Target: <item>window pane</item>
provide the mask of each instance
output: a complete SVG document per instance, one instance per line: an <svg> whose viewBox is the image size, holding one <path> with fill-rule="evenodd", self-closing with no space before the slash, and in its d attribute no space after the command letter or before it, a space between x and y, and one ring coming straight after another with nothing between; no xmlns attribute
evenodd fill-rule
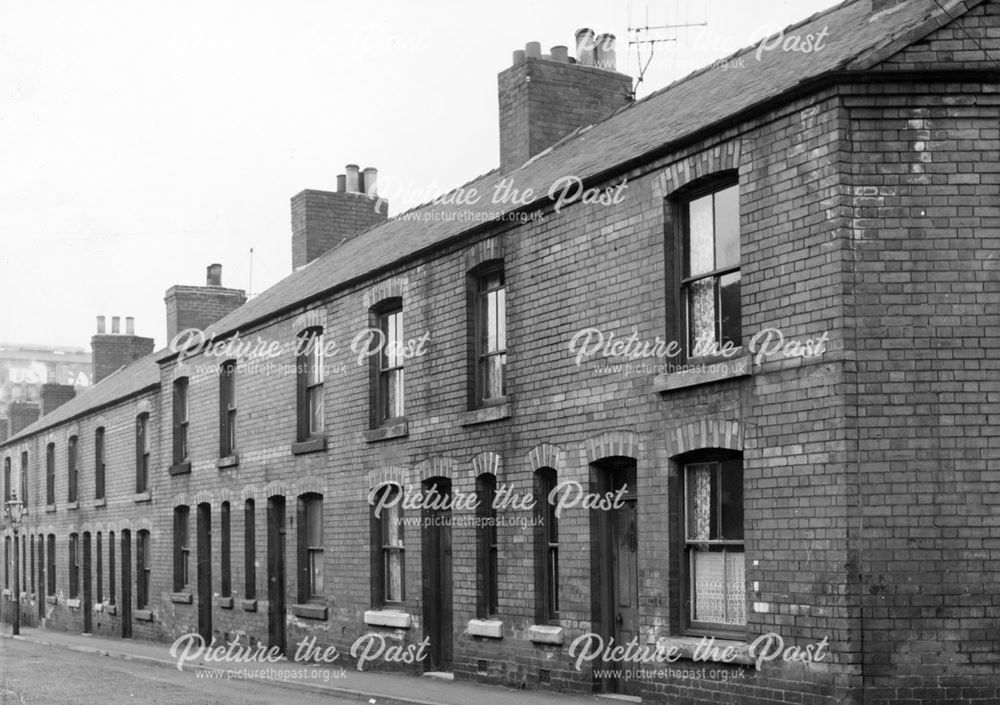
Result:
<svg viewBox="0 0 1000 705"><path fill-rule="evenodd" d="M715 514L715 472L716 464L712 463L690 464L687 469L686 493L687 541L709 541L717 538Z"/></svg>
<svg viewBox="0 0 1000 705"><path fill-rule="evenodd" d="M713 199L711 194L692 201L688 205L687 261L686 276L695 276L715 270L713 222Z"/></svg>
<svg viewBox="0 0 1000 705"><path fill-rule="evenodd" d="M740 272L736 271L720 277L720 310L722 343L731 342L737 346L742 344L741 328L740 279Z"/></svg>
<svg viewBox="0 0 1000 705"><path fill-rule="evenodd" d="M321 550L310 550L309 555L310 593L313 596L322 595L324 590L323 553Z"/></svg>
<svg viewBox="0 0 1000 705"><path fill-rule="evenodd" d="M485 311L483 332L482 351L484 353L495 352L498 348L498 327L497 292L493 291L485 295L484 300Z"/></svg>
<svg viewBox="0 0 1000 705"><path fill-rule="evenodd" d="M743 522L743 474L741 460L732 460L721 463L721 485L720 489L721 515L721 538L728 540L740 540L744 539Z"/></svg>
<svg viewBox="0 0 1000 705"><path fill-rule="evenodd" d="M715 204L716 269L739 266L740 260L739 221L739 187L735 185L714 194Z"/></svg>
<svg viewBox="0 0 1000 705"><path fill-rule="evenodd" d="M307 545L311 548L320 548L323 544L322 517L322 502L318 500L310 500L307 506Z"/></svg>
<svg viewBox="0 0 1000 705"><path fill-rule="evenodd" d="M308 390L309 413L309 434L315 434L321 433L323 428L323 389L321 386L312 388Z"/></svg>
<svg viewBox="0 0 1000 705"><path fill-rule="evenodd" d="M402 600L402 584L401 555L399 551L395 550L388 550L385 554L385 601L397 602Z"/></svg>
<svg viewBox="0 0 1000 705"><path fill-rule="evenodd" d="M505 293L505 288L501 288L496 292L497 322L497 350L506 350L506 316Z"/></svg>
<svg viewBox="0 0 1000 705"><path fill-rule="evenodd" d="M388 418L403 416L403 369L395 369L383 374L386 398L385 403L385 413Z"/></svg>
<svg viewBox="0 0 1000 705"><path fill-rule="evenodd" d="M746 624L746 602L745 561L743 552L727 550L726 555L726 623L733 624Z"/></svg>
<svg viewBox="0 0 1000 705"><path fill-rule="evenodd" d="M693 604L694 610L693 617L695 621L718 623L726 623L725 568L726 564L724 552L719 551L694 551L692 555L693 561Z"/></svg>
<svg viewBox="0 0 1000 705"><path fill-rule="evenodd" d="M697 345L702 354L712 350L716 340L715 281L713 277L691 282L689 289L688 314L690 335L689 348L693 355Z"/></svg>

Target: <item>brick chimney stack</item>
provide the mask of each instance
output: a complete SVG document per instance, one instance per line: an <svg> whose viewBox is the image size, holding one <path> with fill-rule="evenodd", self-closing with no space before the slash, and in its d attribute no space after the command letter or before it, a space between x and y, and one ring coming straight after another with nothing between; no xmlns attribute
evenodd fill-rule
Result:
<svg viewBox="0 0 1000 705"><path fill-rule="evenodd" d="M154 348L154 342L152 338L141 337L134 334L134 318L125 317L125 334L120 332L120 317L112 317L111 333L106 333L106 316L97 316L97 332L91 339L92 354L93 384L96 384L117 370L152 353ZM43 413L47 412L43 400Z"/></svg>
<svg viewBox="0 0 1000 705"><path fill-rule="evenodd" d="M244 290L226 288L222 286L222 265L215 263L207 267L205 286L175 285L166 291L165 298L167 321L167 345L179 331L192 328L202 330L207 328L246 302L247 296Z"/></svg>
<svg viewBox="0 0 1000 705"><path fill-rule="evenodd" d="M31 424L38 420L40 410L38 404L33 402L11 402L8 406L9 434L12 437Z"/></svg>
<svg viewBox="0 0 1000 705"><path fill-rule="evenodd" d="M301 267L370 227L387 219L388 215L388 201L377 196L377 170L369 167L362 170L356 165L350 164L345 167L345 173L337 177L337 191L304 190L291 198L292 250L292 265L294 270Z"/></svg>
<svg viewBox="0 0 1000 705"><path fill-rule="evenodd" d="M44 416L50 413L60 406L69 401L75 397L75 390L72 385L68 385L53 383L47 383L42 386L40 394L41 404L41 415Z"/></svg>
<svg viewBox="0 0 1000 705"><path fill-rule="evenodd" d="M595 36L591 29L581 29L576 34L575 57L570 58L566 46L553 46L550 54L541 54L539 42L529 42L524 49L515 51L513 65L498 75L501 173L509 173L577 129L600 121L633 101L632 79L616 71L615 35L605 34Z"/></svg>

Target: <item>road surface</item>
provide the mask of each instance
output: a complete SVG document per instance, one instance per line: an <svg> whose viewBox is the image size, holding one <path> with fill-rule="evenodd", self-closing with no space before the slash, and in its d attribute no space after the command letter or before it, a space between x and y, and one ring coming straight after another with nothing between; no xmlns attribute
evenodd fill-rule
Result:
<svg viewBox="0 0 1000 705"><path fill-rule="evenodd" d="M359 701L256 681L226 680L198 677L195 671L179 671L173 668L53 647L42 646L19 640L1 639L0 644L0 705L290 705L357 705Z"/></svg>

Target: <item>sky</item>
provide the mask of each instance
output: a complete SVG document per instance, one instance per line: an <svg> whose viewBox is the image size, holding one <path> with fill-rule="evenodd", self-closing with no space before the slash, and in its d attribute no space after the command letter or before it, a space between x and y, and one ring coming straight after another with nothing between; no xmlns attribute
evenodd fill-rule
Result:
<svg viewBox="0 0 1000 705"><path fill-rule="evenodd" d="M499 163L496 78L526 41L573 47L575 29L587 27L617 36L618 70L635 77L646 66L637 98L831 5L837 0L559 0L342 2L331 0L162 0L2 0L0 14L0 342L89 348L97 315L135 317L135 331L165 345L164 291L174 284L204 284L207 264L223 264L223 285L259 293L291 271L290 197L306 188L333 190L347 163L378 167L391 216L487 172ZM708 26L649 30L641 37L677 40L629 47L633 27L704 23Z"/></svg>

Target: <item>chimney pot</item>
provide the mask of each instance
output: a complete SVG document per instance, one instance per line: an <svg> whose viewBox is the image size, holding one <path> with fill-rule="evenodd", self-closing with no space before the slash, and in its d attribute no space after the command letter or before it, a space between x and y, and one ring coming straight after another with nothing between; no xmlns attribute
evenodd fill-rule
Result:
<svg viewBox="0 0 1000 705"><path fill-rule="evenodd" d="M602 69L616 71L615 35L609 33L605 33L598 36L596 40L596 66Z"/></svg>
<svg viewBox="0 0 1000 705"><path fill-rule="evenodd" d="M515 65L525 60L526 53L524 49L513 50L513 58L512 65Z"/></svg>
<svg viewBox="0 0 1000 705"><path fill-rule="evenodd" d="M127 335L134 335L134 317L129 316L125 318L125 331Z"/></svg>
<svg viewBox="0 0 1000 705"><path fill-rule="evenodd" d="M377 197L377 169L373 167L368 167L363 170L364 188L364 192L371 197Z"/></svg>
<svg viewBox="0 0 1000 705"><path fill-rule="evenodd" d="M550 51L552 60L562 63L568 63L568 48L563 45L552 46Z"/></svg>
<svg viewBox="0 0 1000 705"><path fill-rule="evenodd" d="M525 53L528 58L541 58L541 46L540 42L534 41L530 42L527 42L525 46Z"/></svg>
<svg viewBox="0 0 1000 705"><path fill-rule="evenodd" d="M97 334L101 335L105 334L106 317L100 314L97 318Z"/></svg>
<svg viewBox="0 0 1000 705"><path fill-rule="evenodd" d="M114 316L112 319L112 326L111 333L116 335L120 333L120 317Z"/></svg>
<svg viewBox="0 0 1000 705"><path fill-rule="evenodd" d="M342 193L346 191L346 177L343 173L337 176L337 192Z"/></svg>
<svg viewBox="0 0 1000 705"><path fill-rule="evenodd" d="M593 30L588 28L581 28L575 33L576 45L576 59L579 64L589 66L593 66L595 57L595 34Z"/></svg>
<svg viewBox="0 0 1000 705"><path fill-rule="evenodd" d="M214 263L207 266L206 281L206 286L222 286L222 265L218 263Z"/></svg>
<svg viewBox="0 0 1000 705"><path fill-rule="evenodd" d="M345 167L346 183L346 191L352 193L357 193L359 190L359 183L360 179L359 168L356 164L349 164Z"/></svg>

